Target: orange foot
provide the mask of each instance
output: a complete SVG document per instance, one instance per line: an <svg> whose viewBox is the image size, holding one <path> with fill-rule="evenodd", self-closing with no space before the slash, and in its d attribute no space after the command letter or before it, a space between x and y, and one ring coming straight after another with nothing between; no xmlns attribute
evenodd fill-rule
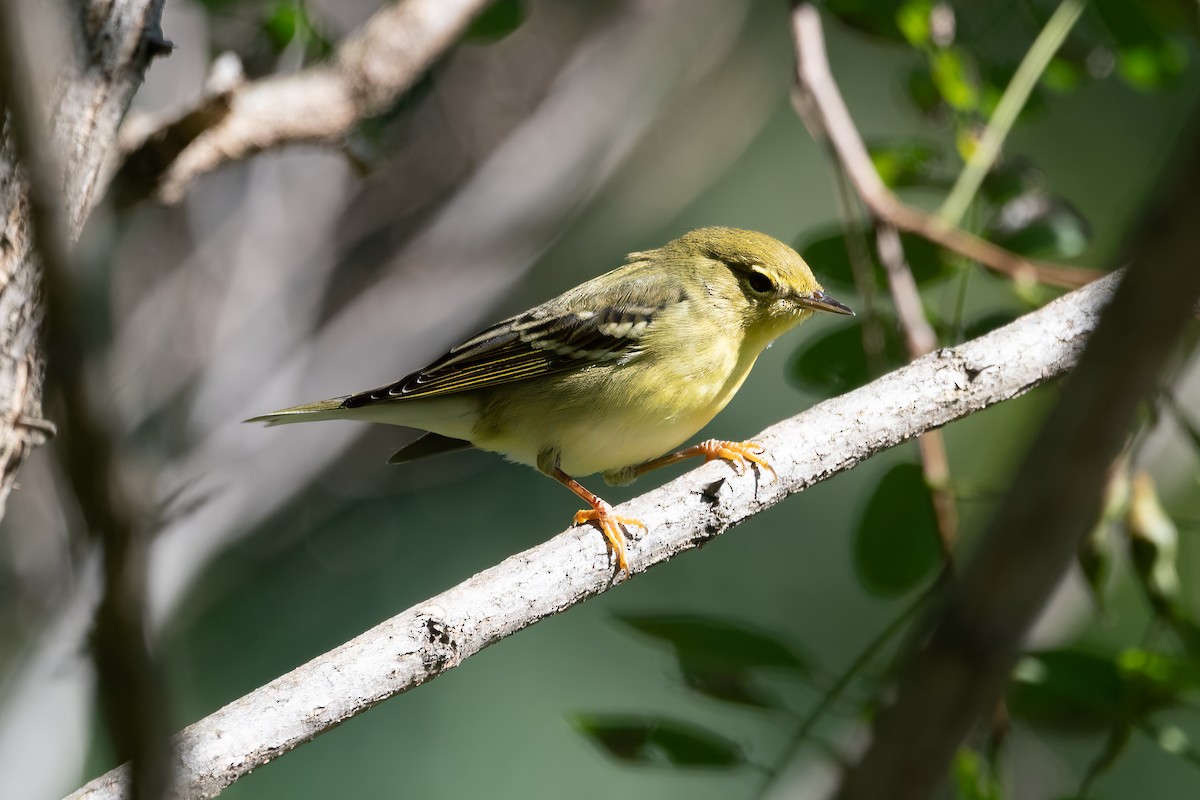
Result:
<svg viewBox="0 0 1200 800"><path fill-rule="evenodd" d="M752 441L739 442L711 439L689 448L697 455L703 455L706 462L718 459L728 461L740 476L753 464L771 473L772 477L778 479L777 473L769 462L764 458L765 448L759 443Z"/></svg>
<svg viewBox="0 0 1200 800"><path fill-rule="evenodd" d="M638 527L644 532L648 530L645 524L634 518L616 515L611 505L597 498L595 506L591 509L579 510L574 517L574 523L578 525L593 521L603 534L617 558L619 569L629 574L626 556L625 537L622 527Z"/></svg>

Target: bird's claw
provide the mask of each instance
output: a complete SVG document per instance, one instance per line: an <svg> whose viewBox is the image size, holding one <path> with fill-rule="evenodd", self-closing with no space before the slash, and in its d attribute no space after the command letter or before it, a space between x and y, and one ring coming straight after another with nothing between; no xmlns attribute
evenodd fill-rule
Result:
<svg viewBox="0 0 1200 800"><path fill-rule="evenodd" d="M747 469L754 465L765 471L770 473L773 479L778 479L778 475L772 465L764 457L766 450L761 444L753 441L737 442L712 439L701 443L698 447L705 457L706 462L719 459L728 462L739 476L744 475Z"/></svg>
<svg viewBox="0 0 1200 800"><path fill-rule="evenodd" d="M620 570L629 573L625 544L626 532L621 528L639 528L644 532L648 531L647 526L638 519L615 514L611 505L602 501L596 507L578 511L574 516L574 524L579 525L589 522L594 522L602 533L616 556Z"/></svg>

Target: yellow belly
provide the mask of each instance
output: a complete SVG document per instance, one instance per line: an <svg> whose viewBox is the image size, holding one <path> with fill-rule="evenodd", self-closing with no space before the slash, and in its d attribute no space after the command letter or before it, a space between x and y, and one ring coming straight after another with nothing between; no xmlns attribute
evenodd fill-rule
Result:
<svg viewBox="0 0 1200 800"><path fill-rule="evenodd" d="M612 472L641 463L671 451L698 432L727 404L744 380L758 354L713 344L703 358L675 359L673 363L636 362L625 365L600 365L575 373L507 386L505 391L485 400L487 424L480 424L470 438L477 447L502 453L512 460L535 466L543 452L557 453L559 467L569 475L581 476L601 472Z"/></svg>

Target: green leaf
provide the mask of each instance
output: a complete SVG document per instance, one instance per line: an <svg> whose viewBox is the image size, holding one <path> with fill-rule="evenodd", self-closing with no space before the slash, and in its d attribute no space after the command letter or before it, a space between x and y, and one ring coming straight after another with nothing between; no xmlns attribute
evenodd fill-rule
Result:
<svg viewBox="0 0 1200 800"><path fill-rule="evenodd" d="M954 783L959 800L1002 800L1004 795L999 780L984 757L976 751L968 748L962 748L956 754L951 767Z"/></svg>
<svg viewBox="0 0 1200 800"><path fill-rule="evenodd" d="M802 241L797 243L797 250L819 275L826 288L856 289L845 232L840 226L825 226L811 233ZM917 283L923 285L947 278L954 273L950 260L939 247L918 236L902 232L901 241L906 259ZM887 289L886 273L876 264L876 240L874 227L849 229L848 235L861 238L870 260L869 264L877 289Z"/></svg>
<svg viewBox="0 0 1200 800"><path fill-rule="evenodd" d="M876 594L890 596L905 593L919 584L936 569L941 560L933 502L919 466L911 463L895 465L884 475L868 500L856 531L854 543L855 566L861 581L868 590Z"/></svg>
<svg viewBox="0 0 1200 800"><path fill-rule="evenodd" d="M671 646L686 675L690 669L738 671L750 668L770 667L788 670L807 677L812 671L810 662L777 636L739 623L732 623L699 615L675 614L658 615L648 614L623 614L615 616L619 622L643 634L667 643Z"/></svg>
<svg viewBox="0 0 1200 800"><path fill-rule="evenodd" d="M324 37L314 24L304 4L293 0L282 0L270 8L262 23L262 29L273 51L277 54L281 52L299 36L304 44L307 56L311 58L322 58L332 52L332 43Z"/></svg>
<svg viewBox="0 0 1200 800"><path fill-rule="evenodd" d="M1133 477L1126 519L1126 530L1134 573L1155 614L1168 620L1175 620L1185 616L1180 577L1177 567L1178 551L1178 531L1173 521L1162 507L1152 478L1146 473L1139 473Z"/></svg>
<svg viewBox="0 0 1200 800"><path fill-rule="evenodd" d="M957 48L945 48L934 52L931 56L930 64L932 80L940 95L947 105L959 112L972 112L980 106L980 88L973 61L967 53Z"/></svg>
<svg viewBox="0 0 1200 800"><path fill-rule="evenodd" d="M1040 80L1041 85L1055 92L1068 92L1076 89L1082 84L1086 73L1080 66L1073 62L1062 58L1054 58L1048 64Z"/></svg>
<svg viewBox="0 0 1200 800"><path fill-rule="evenodd" d="M298 30L306 26L307 22L305 9L299 4L292 2L281 2L274 6L267 14L262 23L263 30L275 51L280 52L292 41Z"/></svg>
<svg viewBox="0 0 1200 800"><path fill-rule="evenodd" d="M1162 705L1163 698L1160 692L1146 692L1131 681L1137 676L1134 667L1119 668L1117 659L1076 650L1062 649L1028 654L1019 661L1011 676L1008 695L1009 706L1013 716L1035 727L1057 732L1097 734L1116 724L1127 722Z"/></svg>
<svg viewBox="0 0 1200 800"><path fill-rule="evenodd" d="M1170 703L1179 695L1200 689L1200 663L1191 658L1152 652L1139 648L1128 648L1119 654L1116 661L1118 672L1123 679L1136 685L1143 696L1146 704L1155 706Z"/></svg>
<svg viewBox="0 0 1200 800"><path fill-rule="evenodd" d="M1042 173L1025 159L1019 158L1007 158L995 165L985 178L981 188L981 193L992 204L998 206L1031 190L1042 189L1044 182Z"/></svg>
<svg viewBox="0 0 1200 800"><path fill-rule="evenodd" d="M1010 710L1014 716L1036 727L1063 732L1098 733L1118 719L1125 685L1111 659L1078 651L1056 650L1027 655L1018 662L1011 677L1008 698Z"/></svg>
<svg viewBox="0 0 1200 800"><path fill-rule="evenodd" d="M509 35L519 27L527 17L527 13L521 0L497 0L480 13L471 23L464 35L464 39L488 43L497 41Z"/></svg>
<svg viewBox="0 0 1200 800"><path fill-rule="evenodd" d="M692 664L681 664L684 681L688 688L710 698L729 703L760 709L770 709L779 710L784 707L777 699L754 684L749 672L742 670L728 670Z"/></svg>
<svg viewBox="0 0 1200 800"><path fill-rule="evenodd" d="M1117 52L1116 73L1126 82L1136 88L1146 90L1158 89L1170 84L1182 74L1187 65L1187 52L1179 43L1171 41L1126 46Z"/></svg>
<svg viewBox="0 0 1200 800"><path fill-rule="evenodd" d="M848 27L876 37L895 42L905 42L904 37L897 26L897 14L902 4L901 0L827 0L825 7L827 11Z"/></svg>
<svg viewBox="0 0 1200 800"><path fill-rule="evenodd" d="M1044 255L1060 257L1074 257L1083 252L1091 238L1091 227L1078 211L1066 201L1051 197L1039 190L1032 190L1012 198L1001 207L985 232L986 238L1012 251L1025 255Z"/></svg>
<svg viewBox="0 0 1200 800"><path fill-rule="evenodd" d="M907 82L908 94L918 110L927 116L931 116L941 108L941 96L927 68L913 70Z"/></svg>
<svg viewBox="0 0 1200 800"><path fill-rule="evenodd" d="M717 734L689 723L659 717L607 714L577 714L571 720L573 727L611 757L627 763L649 765L730 769L744 765L746 761L743 751L737 744Z"/></svg>
<svg viewBox="0 0 1200 800"><path fill-rule="evenodd" d="M937 174L934 168L939 153L935 145L910 139L890 142L879 142L871 143L868 148L873 165L886 185L894 189L916 186L946 188L950 183L945 177Z"/></svg>
<svg viewBox="0 0 1200 800"><path fill-rule="evenodd" d="M810 340L796 352L789 365L788 374L795 383L807 391L824 396L838 395L865 384L872 378L863 345L861 321L856 321L831 330L825 331ZM884 321L885 345L884 360L887 368L905 364L905 348L895 325Z"/></svg>
<svg viewBox="0 0 1200 800"><path fill-rule="evenodd" d="M910 45L917 49L922 49L931 43L932 36L931 15L934 8L933 0L906 0L896 12L896 26Z"/></svg>

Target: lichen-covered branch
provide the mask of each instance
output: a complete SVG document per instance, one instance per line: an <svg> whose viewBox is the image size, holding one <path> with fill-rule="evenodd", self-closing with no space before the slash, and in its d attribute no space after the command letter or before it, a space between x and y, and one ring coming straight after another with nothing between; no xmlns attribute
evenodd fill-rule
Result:
<svg viewBox="0 0 1200 800"><path fill-rule="evenodd" d="M115 146L119 125L151 59L164 47L159 29L162 0L94 1L76 11L84 30L66 32L60 39L75 48L39 47L41 52L54 52L57 88L41 123L50 131L59 177L61 213L68 238L77 238L103 180L103 164ZM37 345L40 314L37 304L39 275L26 176L19 165L5 99L3 120L0 124L0 515L21 464L52 428L41 420L42 367ZM9 20L14 26L32 5L8 4ZM15 55L14 47L6 47L6 57Z"/></svg>
<svg viewBox="0 0 1200 800"><path fill-rule="evenodd" d="M702 544L758 512L881 451L929 430L1018 395L1072 368L1120 276L1114 274L1067 295L997 331L956 347L939 350L858 390L820 404L755 436L767 446L779 479L734 474L726 464L711 463L621 506L619 511L647 522L650 531L629 546L629 566L635 574ZM593 528L581 526L519 554L406 611L232 703L181 732L177 739L177 791L191 798L208 798L258 767L382 701L431 680L487 646L621 583L603 538ZM123 766L93 781L70 796L75 800L125 798L128 773Z"/></svg>
<svg viewBox="0 0 1200 800"><path fill-rule="evenodd" d="M116 185L124 202L148 195L167 203L178 202L197 178L228 162L243 159L263 151L298 143L341 143L357 124L388 109L458 38L472 20L492 0L405 0L384 6L359 29L339 42L331 59L299 71L232 86L149 133L129 151Z"/></svg>

